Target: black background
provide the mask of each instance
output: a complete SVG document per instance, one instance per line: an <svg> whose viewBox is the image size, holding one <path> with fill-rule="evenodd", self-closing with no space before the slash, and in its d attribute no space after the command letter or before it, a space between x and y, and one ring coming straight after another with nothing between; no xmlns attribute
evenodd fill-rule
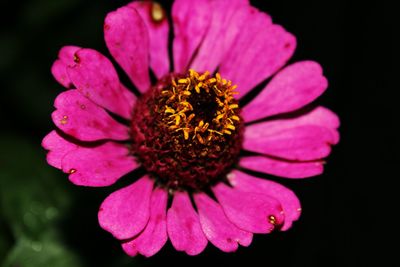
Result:
<svg viewBox="0 0 400 267"><path fill-rule="evenodd" d="M399 178L393 171L399 159L395 151L398 146L398 133L394 127L398 122L395 92L399 87L393 83L396 76L392 71L394 51L392 37L394 33L393 16L389 15L390 8L383 0L371 3L351 1L252 1L253 5L269 13L275 22L282 25L297 37L297 50L291 62L306 59L312 59L320 62L329 81L329 90L317 101L338 113L341 119L341 142L335 147L322 176L304 180L282 181L299 195L304 211L300 220L288 232L277 232L267 236L257 235L249 248L240 248L235 254L224 254L211 245L200 256L190 257L175 251L169 243L155 256L149 259L142 257L131 259L124 255L116 241L97 225L97 207L113 188L103 189L79 188L68 183L65 175L50 171L53 179L57 179L71 196L71 204L56 226L66 247L80 258L82 266L186 266L198 263L229 266L360 266L396 266L388 259L391 249L386 240L393 235L398 223L394 218L397 208L388 208L393 198L389 191L392 186L390 181ZM60 47L70 44L94 48L109 56L102 35L103 20L107 12L127 3L127 1L27 0L23 1L1 1L0 64L1 77L0 100L0 119L2 144L27 143L35 151L38 158L35 162L43 168L50 168L44 161L45 153L39 145L43 136L53 128L50 118L54 98L62 89L51 76L50 67ZM7 150L2 147L0 168L10 168L16 166L29 172L32 163L29 157L19 157L26 152L24 146L14 146ZM0 208L0 234L7 239L4 253L0 253L0 261L18 240L12 231L14 222L1 217L10 204L0 197L3 202ZM18 264L18 256L13 266L37 266L41 265ZM19 195L18 188L9 194ZM166 7L170 6L169 1L163 1ZM34 174L28 179L35 181ZM10 166L3 162L14 162ZM42 187L41 180L36 183ZM0 178L6 182L6 176Z"/></svg>

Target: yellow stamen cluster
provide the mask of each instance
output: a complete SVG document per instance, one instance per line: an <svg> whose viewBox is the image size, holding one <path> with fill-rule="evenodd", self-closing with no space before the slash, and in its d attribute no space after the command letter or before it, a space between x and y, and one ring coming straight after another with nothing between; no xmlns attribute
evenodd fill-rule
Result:
<svg viewBox="0 0 400 267"><path fill-rule="evenodd" d="M165 119L170 130L177 132L182 132L185 140L196 139L202 144L208 144L216 136L231 135L240 122L240 118L236 112L239 107L233 96L238 93L234 90L238 87L231 82L221 78L219 72L213 78L208 71L202 74L190 69L186 77L176 78L171 78L171 86L164 89L161 93L165 101L164 109ZM210 113L209 116L201 116L203 111L195 109L205 107L198 107L194 108L196 101L207 102L211 102L216 107L215 110L203 110Z"/></svg>

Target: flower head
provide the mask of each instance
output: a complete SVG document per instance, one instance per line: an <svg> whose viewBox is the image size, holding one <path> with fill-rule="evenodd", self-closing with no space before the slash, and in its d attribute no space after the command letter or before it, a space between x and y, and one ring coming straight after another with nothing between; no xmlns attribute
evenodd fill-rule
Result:
<svg viewBox="0 0 400 267"><path fill-rule="evenodd" d="M108 14L104 26L106 44L112 56L127 74L140 94L135 95L120 81L111 61L95 50L73 46L64 46L52 68L53 75L67 90L56 98L52 118L57 128L44 138L43 145L48 151L47 158L49 164L69 174L70 181L77 185L97 187L111 185L123 176L138 168L146 169L146 174L130 185L116 191L107 197L101 205L98 216L101 227L119 239L125 252L130 255L140 254L150 256L158 252L169 239L176 250L192 255L200 254L209 242L225 252L235 251L239 245L248 246L254 233L269 233L274 230L287 230L299 218L301 211L299 200L291 190L277 183L248 174L248 170L286 178L305 178L321 174L323 170L323 159L329 155L332 146L339 141L338 131L339 121L334 113L320 106L304 109L326 90L327 82L318 63L311 61L302 61L283 67L293 54L296 44L295 37L271 21L268 15L250 6L247 0L201 0L194 3L186 0L175 0L172 10L173 32L173 70L171 70L168 48L170 26L165 12L159 4L152 2L134 2ZM256 86L273 75L271 82L247 105L241 106L239 100ZM151 81L150 69L157 81Z"/></svg>

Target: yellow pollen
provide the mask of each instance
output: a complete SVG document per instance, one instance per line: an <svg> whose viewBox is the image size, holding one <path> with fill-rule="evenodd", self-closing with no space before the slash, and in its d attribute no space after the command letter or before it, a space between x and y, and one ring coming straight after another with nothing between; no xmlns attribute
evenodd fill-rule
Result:
<svg viewBox="0 0 400 267"><path fill-rule="evenodd" d="M232 130L235 130L236 129L234 125L230 125L230 124L225 127Z"/></svg>
<svg viewBox="0 0 400 267"><path fill-rule="evenodd" d="M239 107L238 104L233 104L228 106L230 107L228 108L235 109Z"/></svg>
<svg viewBox="0 0 400 267"><path fill-rule="evenodd" d="M163 112L167 113L171 113L174 114L175 112L175 110L167 106L165 106L165 111Z"/></svg>
<svg viewBox="0 0 400 267"><path fill-rule="evenodd" d="M208 145L213 139L231 135L236 131L241 120L238 114L239 105L235 97L237 85L232 86L232 82L222 78L220 74L216 72L215 77L211 76L209 70L201 74L190 68L186 76L182 76L175 78L171 78L171 86L161 91L162 111L166 115L163 119L170 130L178 133L183 132L183 140L191 140L203 145Z"/></svg>
<svg viewBox="0 0 400 267"><path fill-rule="evenodd" d="M240 121L240 118L238 116L234 115L230 118L237 121Z"/></svg>
<svg viewBox="0 0 400 267"><path fill-rule="evenodd" d="M176 86L177 88L177 86L176 82L174 78L171 79L171 83L173 86L173 90Z"/></svg>
<svg viewBox="0 0 400 267"><path fill-rule="evenodd" d="M215 83L217 80L214 78L210 78L212 79L208 79L207 82L210 83Z"/></svg>

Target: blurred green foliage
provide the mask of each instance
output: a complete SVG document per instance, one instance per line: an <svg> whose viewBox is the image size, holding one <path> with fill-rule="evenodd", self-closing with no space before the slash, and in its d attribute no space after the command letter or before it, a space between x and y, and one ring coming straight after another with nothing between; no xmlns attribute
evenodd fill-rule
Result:
<svg viewBox="0 0 400 267"><path fill-rule="evenodd" d="M62 216L62 211L67 210L71 202L71 196L64 187L62 182L52 169L48 168L43 160L44 153L24 139L13 136L1 136L0 145L2 152L0 159L0 199L1 223L0 255L3 260L3 267L22 266L53 266L57 267L82 266L75 256L61 240L58 225Z"/></svg>

